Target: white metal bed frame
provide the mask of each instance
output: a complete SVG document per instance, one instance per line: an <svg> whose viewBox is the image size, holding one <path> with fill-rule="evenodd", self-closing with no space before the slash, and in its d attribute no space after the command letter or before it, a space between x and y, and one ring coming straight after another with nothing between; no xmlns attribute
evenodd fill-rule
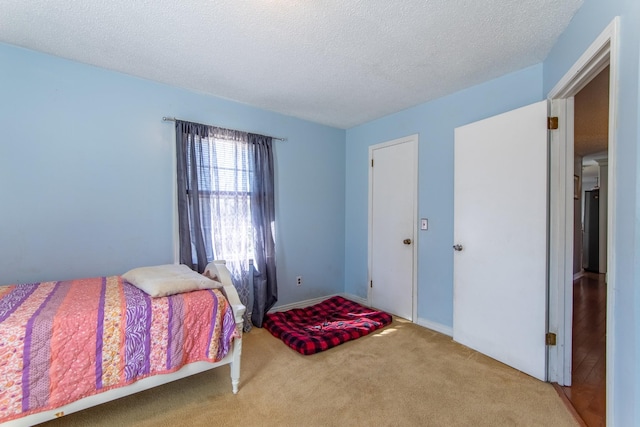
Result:
<svg viewBox="0 0 640 427"><path fill-rule="evenodd" d="M57 418L142 391L224 365L230 364L232 390L234 394L238 392L242 346L242 338L234 338L230 352L225 357L216 363L202 362L195 362L184 366L176 372L156 375L145 378L123 387L112 389L87 397L57 408L36 413L1 424L5 427L30 426ZM225 261L217 260L206 267L217 271L218 279L224 284L222 289L232 308L238 332L242 335L243 325L243 316L246 309L240 300L236 290L232 283L229 271L225 265Z"/></svg>

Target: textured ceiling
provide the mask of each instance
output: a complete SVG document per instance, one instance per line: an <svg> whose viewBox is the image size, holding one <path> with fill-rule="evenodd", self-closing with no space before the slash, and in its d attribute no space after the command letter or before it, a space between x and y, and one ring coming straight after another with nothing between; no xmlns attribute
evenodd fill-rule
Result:
<svg viewBox="0 0 640 427"><path fill-rule="evenodd" d="M0 5L0 41L157 81L234 100L261 108L341 128L348 128L454 92L542 61L581 4L582 0L316 0L301 1L283 0L134 0L89 1L84 0L1 0Z"/></svg>

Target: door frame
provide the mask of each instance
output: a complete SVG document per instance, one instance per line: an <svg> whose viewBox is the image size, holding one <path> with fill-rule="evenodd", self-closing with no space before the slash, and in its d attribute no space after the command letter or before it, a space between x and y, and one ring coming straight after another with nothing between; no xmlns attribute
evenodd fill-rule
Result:
<svg viewBox="0 0 640 427"><path fill-rule="evenodd" d="M614 340L616 269L616 219L614 208L616 204L616 175L617 143L616 122L618 101L619 51L619 36L620 18L616 16L546 96L551 102L551 113L559 118L559 130L550 132L550 183L560 183L550 186L550 196L549 299L549 330L557 333L558 345L549 349L549 380L564 385L571 385L573 286L572 256L573 252L573 197L568 197L573 191L574 159L574 96L609 64L610 69L609 90L608 168L607 235L607 271L606 408L613 408L614 394L613 380L615 344ZM612 412L607 410L607 424L613 424Z"/></svg>
<svg viewBox="0 0 640 427"><path fill-rule="evenodd" d="M405 143L413 143L413 165L414 175L413 179L414 185L413 197L414 207L412 211L413 221L412 238L413 242L412 247L412 321L414 324L417 320L417 273L418 215L418 171L419 161L418 157L419 145L419 137L417 133L403 137L369 146L368 153L368 214L368 271L367 304L371 306L371 283L372 279L373 255L372 245L373 225L372 217L373 209L373 166L372 168L373 153L375 150Z"/></svg>

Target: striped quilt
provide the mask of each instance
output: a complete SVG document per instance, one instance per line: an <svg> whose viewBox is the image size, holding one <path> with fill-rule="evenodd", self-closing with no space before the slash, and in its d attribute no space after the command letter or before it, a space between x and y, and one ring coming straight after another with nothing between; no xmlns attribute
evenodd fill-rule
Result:
<svg viewBox="0 0 640 427"><path fill-rule="evenodd" d="M215 362L223 358L230 349L232 339L237 335L233 314L226 299L219 290L203 290L154 299L118 276L76 280L0 286L0 423L32 413L55 408L96 393L128 384L147 376L175 371L186 364L197 361Z"/></svg>

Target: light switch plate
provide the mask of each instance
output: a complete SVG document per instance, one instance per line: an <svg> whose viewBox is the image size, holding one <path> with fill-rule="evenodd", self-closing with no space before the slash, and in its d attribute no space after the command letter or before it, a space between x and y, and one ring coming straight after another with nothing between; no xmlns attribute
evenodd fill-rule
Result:
<svg viewBox="0 0 640 427"><path fill-rule="evenodd" d="M428 219L422 217L420 226L421 230L428 230Z"/></svg>

